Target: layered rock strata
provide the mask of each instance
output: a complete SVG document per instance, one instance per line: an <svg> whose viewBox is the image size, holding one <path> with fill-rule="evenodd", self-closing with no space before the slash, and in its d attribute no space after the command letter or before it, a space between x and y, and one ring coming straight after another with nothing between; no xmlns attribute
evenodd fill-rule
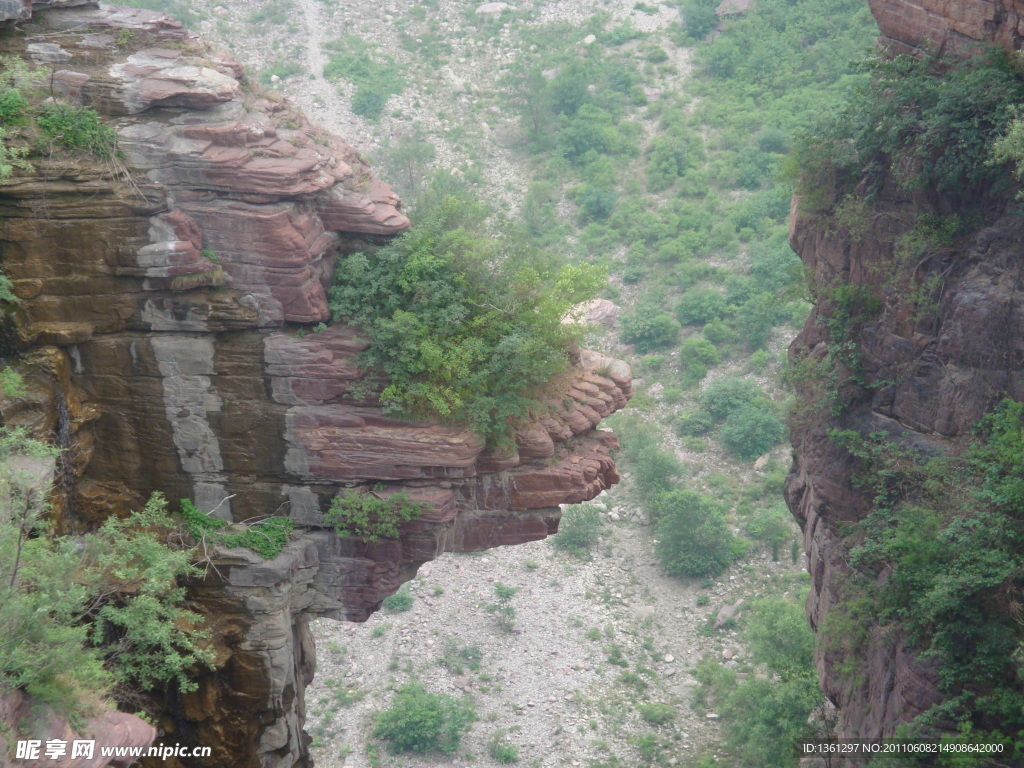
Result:
<svg viewBox="0 0 1024 768"><path fill-rule="evenodd" d="M251 88L235 60L208 49L171 19L153 12L105 6L48 10L0 41L0 53L34 61L59 100L99 110L117 130L121 159L108 162L54 152L0 185L0 243L5 271L22 301L5 335L21 349L29 395L0 402L3 423L29 425L38 435L61 435L59 518L64 530L86 530L110 514L123 514L157 490L234 522L288 514L302 533L273 562L242 552L216 553L206 579L190 588L194 606L208 617L218 661L193 694L170 697L160 724L169 743L216 745L217 754L202 766L305 766L302 690L312 674L314 655L306 623L318 615L362 621L422 563L447 550L464 551L537 540L558 529L558 505L590 499L618 480L611 454L616 438L596 426L631 395L628 366L585 351L546 413L517 433L514 448L497 454L465 429L429 421L409 422L390 417L361 383L358 356L367 344L355 328L331 325L326 296L337 254L363 248L408 228L400 202L348 144L314 126L279 96ZM421 518L404 525L397 541L342 540L323 526L323 514L339 491L364 486L384 495L403 491L426 509Z"/></svg>

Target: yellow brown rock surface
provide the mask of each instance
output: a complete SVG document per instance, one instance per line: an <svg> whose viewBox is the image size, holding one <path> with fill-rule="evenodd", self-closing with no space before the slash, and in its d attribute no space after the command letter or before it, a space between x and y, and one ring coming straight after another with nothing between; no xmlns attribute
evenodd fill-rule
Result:
<svg viewBox="0 0 1024 768"><path fill-rule="evenodd" d="M289 767L307 764L302 693L313 673L314 654L307 624L316 615L362 621L422 563L447 550L464 551L537 540L557 530L560 504L589 500L619 479L609 452L617 446L613 434L596 428L600 420L625 405L631 391L628 366L586 351L541 420L522 427L513 450L496 453L465 429L429 421L409 422L390 417L359 384L358 354L366 346L357 329L338 325L306 336L299 327L330 320L326 293L338 255L403 232L409 225L398 199L347 143L315 126L280 97L252 89L237 62L204 46L174 20L153 12L113 7L51 8L36 2L36 18L0 42L0 52L48 66L58 98L96 109L116 128L124 166L53 153L0 185L0 244L3 268L22 301L5 333L21 349L28 396L0 400L3 424L24 424L61 444L57 506L64 530L86 530L111 514L122 514L158 490L235 522L276 514L295 518L301 534L272 562L240 550L217 555L206 579L190 587L191 600L211 626L218 662L193 694L169 696L160 724L169 743L216 746L211 766ZM323 514L340 489L372 485L382 494L404 491L427 510L391 541L340 539L323 525ZM0 4L0 21L20 13Z"/></svg>

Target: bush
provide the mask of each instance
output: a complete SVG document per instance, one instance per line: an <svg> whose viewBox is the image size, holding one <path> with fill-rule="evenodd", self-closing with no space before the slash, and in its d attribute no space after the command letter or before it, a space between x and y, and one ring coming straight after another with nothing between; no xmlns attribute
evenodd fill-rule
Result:
<svg viewBox="0 0 1024 768"><path fill-rule="evenodd" d="M702 332L705 337L715 345L721 345L733 341L736 337L736 333L726 325L724 321L718 318L705 325Z"/></svg>
<svg viewBox="0 0 1024 768"><path fill-rule="evenodd" d="M352 109L354 113L375 121L379 119L390 95L400 93L404 86L400 68L390 57L377 54L371 55L374 48L356 35L348 35L326 44L330 53L328 62L323 71L324 77L329 80L344 78L354 83L356 88L352 98Z"/></svg>
<svg viewBox="0 0 1024 768"><path fill-rule="evenodd" d="M420 682L413 682L399 688L390 707L378 716L373 735L387 742L391 753L409 752L424 753L436 750L446 754L452 754L458 749L462 736L475 719L475 713L471 703L448 695L428 693Z"/></svg>
<svg viewBox="0 0 1024 768"><path fill-rule="evenodd" d="M543 387L569 367L570 349L582 330L560 322L565 312L577 302L593 296L605 280L603 271L586 265L559 265L550 255L532 250L516 240L493 236L485 227L485 211L449 176L439 175L420 198L413 215L416 226L373 253L340 256L329 300L335 319L359 326L371 341L360 362L389 382L379 396L387 411L410 417L428 415L467 425L491 443L509 443L512 430L510 420L539 407Z"/></svg>
<svg viewBox="0 0 1024 768"><path fill-rule="evenodd" d="M766 401L759 400L744 405L730 413L722 427L721 434L723 446L734 456L742 460L753 460L765 453L774 445L783 440L786 435L785 425L776 412L773 405Z"/></svg>
<svg viewBox="0 0 1024 768"><path fill-rule="evenodd" d="M28 102L18 89L14 88L7 88L0 90L0 125L11 125L20 121L27 110L28 106Z"/></svg>
<svg viewBox="0 0 1024 768"><path fill-rule="evenodd" d="M705 412L717 421L725 419L730 415L745 406L766 401L764 394L759 385L751 379L731 377L716 379L707 386L701 396L701 403Z"/></svg>
<svg viewBox="0 0 1024 768"><path fill-rule="evenodd" d="M507 764L517 762L519 758L519 752L518 747L507 740L507 735L505 731L499 730L494 733L488 740L487 744L489 752L496 762L503 764Z"/></svg>
<svg viewBox="0 0 1024 768"><path fill-rule="evenodd" d="M85 152L102 159L114 159L117 155L117 136L114 128L103 123L98 113L92 109L53 104L43 105L35 120L45 136L61 146L71 150Z"/></svg>
<svg viewBox="0 0 1024 768"><path fill-rule="evenodd" d="M632 465L635 486L646 504L650 502L659 494L672 489L678 482L684 471L684 467L672 452L660 448L655 445L643 447L638 451Z"/></svg>
<svg viewBox="0 0 1024 768"><path fill-rule="evenodd" d="M782 597L773 597L756 603L751 614L747 634L753 660L766 665L770 670L784 679L806 675L813 670L814 635L808 623L804 607Z"/></svg>
<svg viewBox="0 0 1024 768"><path fill-rule="evenodd" d="M726 310L726 299L719 291L708 288L693 288L685 292L676 306L676 316L683 325L704 325L721 316Z"/></svg>
<svg viewBox="0 0 1024 768"><path fill-rule="evenodd" d="M387 613L396 613L409 611L412 607L414 598L407 584L403 584L398 591L384 598L381 606Z"/></svg>
<svg viewBox="0 0 1024 768"><path fill-rule="evenodd" d="M716 576L727 568L732 559L731 546L734 537L727 524L723 507L711 498L687 489L676 489L660 497L657 506L659 516L656 526L657 541L656 552L665 571L671 576Z"/></svg>
<svg viewBox="0 0 1024 768"><path fill-rule="evenodd" d="M716 0L687 0L683 7L684 27L688 36L695 40L701 40L709 34L719 22L716 12L717 4Z"/></svg>
<svg viewBox="0 0 1024 768"><path fill-rule="evenodd" d="M634 345L638 352L644 353L671 346L677 343L681 329L680 324L670 316L650 306L641 306L631 313L624 314L621 320L621 337L623 342Z"/></svg>
<svg viewBox="0 0 1024 768"><path fill-rule="evenodd" d="M663 725L669 722L675 718L676 714L675 708L667 704L658 703L640 704L637 709L644 720L655 725Z"/></svg>
<svg viewBox="0 0 1024 768"><path fill-rule="evenodd" d="M401 492L388 497L382 497L369 492L357 491L335 496L329 509L324 516L325 522L332 525L339 536L358 536L373 540L380 538L397 539L400 535L400 528L403 523L418 519L423 514L423 506L410 501L407 493Z"/></svg>
<svg viewBox="0 0 1024 768"><path fill-rule="evenodd" d="M680 436L696 436L705 434L711 430L715 424L715 420L710 414L705 411L689 411L678 414L677 421L677 431Z"/></svg>
<svg viewBox="0 0 1024 768"><path fill-rule="evenodd" d="M196 629L201 618L183 607L184 595L178 580L200 574L190 563L191 551L170 549L166 543L174 527L161 494L154 494L143 510L122 518L109 518L98 531L81 537L49 537L42 522L49 486L38 474L6 462L10 456L30 457L41 466L56 459L56 450L28 438L23 430L0 428L0 494L5 500L0 527L0 582L6 591L0 603L0 623L6 640L0 644L0 689L22 688L39 702L53 706L59 713L74 718L83 715L92 702L110 693L121 702L133 700L129 692L173 684L186 693L197 688L188 673L199 663L210 664L212 655L201 647L206 635Z"/></svg>
<svg viewBox="0 0 1024 768"><path fill-rule="evenodd" d="M1015 116L1015 106L1024 102L1024 83L1019 72L1000 49L969 57L879 56L870 62L871 83L857 90L843 111L829 122L809 133L797 149L809 183L819 184L823 175L838 171L847 187L852 187L865 173L873 189L891 177L904 189L934 189L966 204L977 204L979 193L1006 175L1004 169L989 162L994 141L1006 132Z"/></svg>
<svg viewBox="0 0 1024 768"><path fill-rule="evenodd" d="M746 534L755 540L761 542L772 549L776 553L783 543L791 538L793 531L791 514L783 502L770 507L756 510L747 521L745 526Z"/></svg>
<svg viewBox="0 0 1024 768"><path fill-rule="evenodd" d="M717 365L720 361L720 354L717 348L708 339L701 335L695 335L687 338L681 345L679 356L680 365L687 368L694 363L699 365L710 366Z"/></svg>
<svg viewBox="0 0 1024 768"><path fill-rule="evenodd" d="M599 542L603 525L598 508L585 504L568 506L563 513L559 525L559 532L550 538L551 544L557 548L571 550L577 553L588 551Z"/></svg>
<svg viewBox="0 0 1024 768"><path fill-rule="evenodd" d="M185 526L192 538L206 546L240 547L249 549L265 559L272 559L279 554L287 543L294 526L294 521L285 517L270 517L247 526L246 531L235 533L227 533L223 531L229 524L225 521L211 516L196 508L190 500L183 499L180 506L181 514L185 521Z"/></svg>

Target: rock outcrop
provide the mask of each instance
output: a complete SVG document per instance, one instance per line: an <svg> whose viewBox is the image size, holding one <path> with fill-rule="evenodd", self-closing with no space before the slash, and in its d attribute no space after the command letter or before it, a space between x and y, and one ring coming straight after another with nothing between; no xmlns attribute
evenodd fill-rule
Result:
<svg viewBox="0 0 1024 768"><path fill-rule="evenodd" d="M109 757L100 754L100 746L124 750L147 749L155 740L157 733L154 727L135 715L111 711L87 719L74 729L65 718L57 717L49 707L42 707L19 690L0 696L0 756L17 755L17 748L11 736L28 724L33 751L15 762L18 768L125 768L137 761L129 755ZM83 745L77 753L75 741L93 742L92 748Z"/></svg>
<svg viewBox="0 0 1024 768"><path fill-rule="evenodd" d="M21 302L4 333L23 353L18 365L28 383L28 395L0 400L3 424L26 424L38 434L59 436L57 515L64 530L85 531L110 514L124 514L157 489L235 523L275 514L292 516L302 531L273 562L239 550L215 555L206 579L191 587L191 599L211 627L218 662L193 694L171 696L160 721L167 742L216 747L217 755L201 765L272 768L306 765L302 693L313 672L314 652L306 623L318 615L362 621L422 563L447 550L464 551L537 540L557 530L560 504L588 500L618 480L611 454L615 435L596 429L600 420L625 404L631 392L628 366L585 351L547 412L518 432L515 448L496 454L465 429L429 421L405 422L388 415L361 381L357 359L367 343L353 327L317 325L330 320L326 294L337 254L367 247L409 227L398 199L349 145L308 122L281 97L251 88L237 62L206 47L174 21L155 12L113 7L41 9L68 3L34 3L37 17L0 41L0 53L36 62L59 99L98 110L116 128L121 158L105 162L54 152L0 185L0 244L3 266ZM426 509L421 518L403 525L397 541L340 539L323 525L323 514L340 490L365 486L382 495L403 491ZM0 20L20 17L0 4ZM172 758L163 766L190 765Z"/></svg>
<svg viewBox="0 0 1024 768"><path fill-rule="evenodd" d="M1024 3L1019 0L915 0L867 0L879 25L883 43L900 52L908 52L928 46L940 51L969 47L981 42L997 43L1010 52L1020 50L1024 44Z"/></svg>
<svg viewBox="0 0 1024 768"><path fill-rule="evenodd" d="M1024 236L1019 217L1001 215L999 200L985 207L986 225L951 248L933 248L914 269L895 270L894 244L913 229L916 215L932 211L936 199L902 191L892 178L872 202L872 211L855 233L833 217L803 212L794 199L790 244L806 264L813 287L823 296L838 285L851 285L880 300L881 312L861 323L853 339L863 385L841 389L843 416L838 420L828 406L820 407L821 383L807 382L798 387L801 406L791 425L796 457L785 488L788 504L802 526L812 583L807 609L813 628L822 635L828 617L850 598L845 585L851 572L844 530L870 510L873 493L855 484L856 461L826 433L835 426L866 434L882 432L929 455L954 451L971 437L973 425L1004 396L1024 401L1024 303L1018 290L1023 271L1019 256ZM839 738L877 739L892 736L895 729L944 700L939 671L899 632L872 625L865 643L854 652L843 640L819 643L817 666L824 691L839 708ZM1017 20L1024 6L1017 2L869 0L887 44L898 51L914 50L928 43L940 48L975 42L998 43L1013 51L1021 46ZM830 329L826 308L819 303L790 349L791 362L814 364L826 361ZM922 304L922 285L942 285Z"/></svg>

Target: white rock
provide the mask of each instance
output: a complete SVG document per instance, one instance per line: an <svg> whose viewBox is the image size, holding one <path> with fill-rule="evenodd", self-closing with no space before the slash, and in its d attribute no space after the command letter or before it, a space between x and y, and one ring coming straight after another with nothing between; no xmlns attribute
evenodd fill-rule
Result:
<svg viewBox="0 0 1024 768"><path fill-rule="evenodd" d="M589 45L593 44L596 40L596 35L590 34L583 39L582 43L585 45Z"/></svg>
<svg viewBox="0 0 1024 768"><path fill-rule="evenodd" d="M511 6L504 2L489 2L478 7L475 11L476 14L481 15L500 15L505 10L511 8Z"/></svg>

